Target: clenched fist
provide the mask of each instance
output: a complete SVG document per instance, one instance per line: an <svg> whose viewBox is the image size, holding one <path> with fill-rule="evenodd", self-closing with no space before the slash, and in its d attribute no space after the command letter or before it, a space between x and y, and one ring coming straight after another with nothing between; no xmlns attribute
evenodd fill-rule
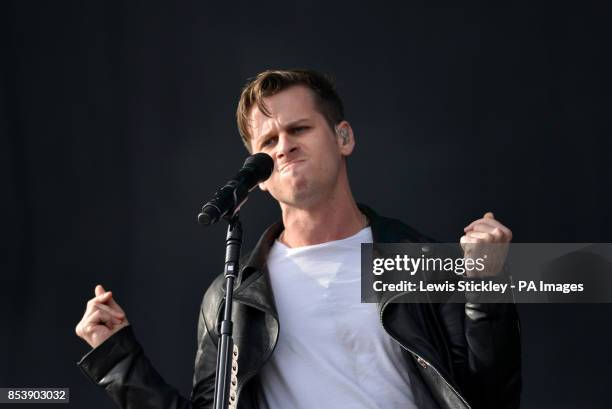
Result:
<svg viewBox="0 0 612 409"><path fill-rule="evenodd" d="M95 348L121 329L129 325L125 314L121 307L116 303L110 291L106 292L100 284L95 287L95 297L91 299L87 302L86 309L82 319L77 325L75 330L77 335L83 339L93 348Z"/></svg>
<svg viewBox="0 0 612 409"><path fill-rule="evenodd" d="M512 238L512 231L495 219L492 212L487 212L483 218L474 221L464 228L464 235L459 239L466 259L484 259L484 269L479 271L476 269L471 269L467 270L467 277L484 277L497 275L502 269L508 252L509 244Z"/></svg>

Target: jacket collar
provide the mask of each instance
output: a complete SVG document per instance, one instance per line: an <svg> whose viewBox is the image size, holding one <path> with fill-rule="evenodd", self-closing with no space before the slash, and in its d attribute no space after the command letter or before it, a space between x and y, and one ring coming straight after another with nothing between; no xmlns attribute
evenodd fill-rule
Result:
<svg viewBox="0 0 612 409"><path fill-rule="evenodd" d="M278 318L267 270L266 260L271 247L284 228L282 221L279 220L267 228L250 254L246 256L241 268L234 294L235 300L267 312ZM358 204L359 209L369 218L374 243L424 242L430 241L408 226L397 220L382 217L366 205Z"/></svg>

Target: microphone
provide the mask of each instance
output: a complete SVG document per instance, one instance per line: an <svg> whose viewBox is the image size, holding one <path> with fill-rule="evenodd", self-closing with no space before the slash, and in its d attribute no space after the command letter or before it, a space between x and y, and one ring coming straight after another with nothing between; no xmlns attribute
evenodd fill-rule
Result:
<svg viewBox="0 0 612 409"><path fill-rule="evenodd" d="M239 209L246 200L249 192L258 184L269 178L274 168L274 163L271 157L264 153L259 153L250 156L246 159L243 166L233 179L229 181L215 193L214 197L202 207L202 211L198 216L198 224L211 225L217 222L228 213L233 216Z"/></svg>

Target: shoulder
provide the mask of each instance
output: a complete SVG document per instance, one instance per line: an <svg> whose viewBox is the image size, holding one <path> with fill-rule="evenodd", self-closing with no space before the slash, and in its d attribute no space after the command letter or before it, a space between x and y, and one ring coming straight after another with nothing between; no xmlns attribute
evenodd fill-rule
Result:
<svg viewBox="0 0 612 409"><path fill-rule="evenodd" d="M420 232L402 221L398 219L387 217L380 215L368 206L360 203L359 207L369 218L375 242L397 242L395 243L405 242L428 243L436 242L438 241Z"/></svg>
<svg viewBox="0 0 612 409"><path fill-rule="evenodd" d="M205 292L202 299L200 310L201 317L203 318L209 333L216 333L216 323L221 309L223 305L225 290L225 281L226 283L224 272L215 277ZM240 263L241 267L246 259L248 259L249 254L246 254L241 257Z"/></svg>

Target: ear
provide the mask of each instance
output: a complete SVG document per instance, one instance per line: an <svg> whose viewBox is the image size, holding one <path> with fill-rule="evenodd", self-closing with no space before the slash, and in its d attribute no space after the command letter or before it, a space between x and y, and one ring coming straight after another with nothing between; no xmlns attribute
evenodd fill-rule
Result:
<svg viewBox="0 0 612 409"><path fill-rule="evenodd" d="M265 183L266 182L263 182L258 184L260 190L266 192L264 191L268 191L267 190Z"/></svg>
<svg viewBox="0 0 612 409"><path fill-rule="evenodd" d="M336 136L338 145L340 152L343 156L350 156L355 146L355 141L353 131L351 125L346 121L342 121L335 127L336 131Z"/></svg>

